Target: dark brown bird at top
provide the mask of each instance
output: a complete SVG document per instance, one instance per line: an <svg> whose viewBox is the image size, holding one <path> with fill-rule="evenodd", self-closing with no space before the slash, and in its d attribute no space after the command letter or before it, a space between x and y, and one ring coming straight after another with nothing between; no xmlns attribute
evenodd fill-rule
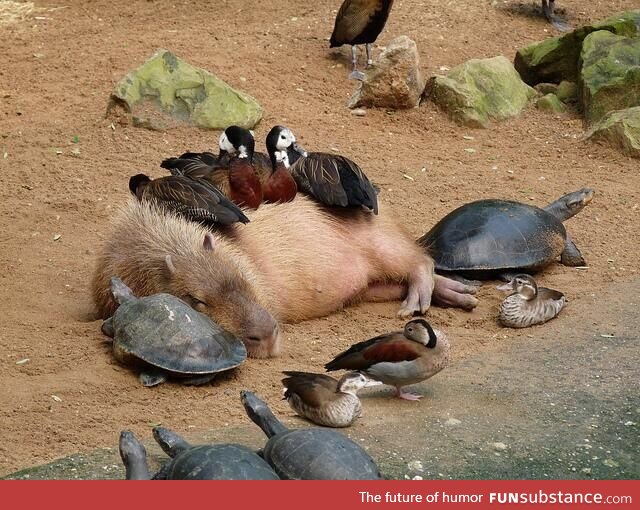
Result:
<svg viewBox="0 0 640 510"><path fill-rule="evenodd" d="M385 25L394 0L345 0L338 11L333 32L330 39L330 47L336 47L348 44L352 46L352 61L353 69L349 78L360 80L364 79L364 74L357 70L357 52L356 45L365 44L368 67L373 63L371 56L371 44L375 42Z"/></svg>
<svg viewBox="0 0 640 510"><path fill-rule="evenodd" d="M568 31L571 27L554 13L555 7L555 0L542 0L542 10L545 17L554 27L561 31Z"/></svg>
<svg viewBox="0 0 640 510"><path fill-rule="evenodd" d="M195 222L210 226L229 225L237 222L248 223L249 219L244 214L241 209L223 195L223 193L207 181L194 179L187 176L169 176L153 180L142 173L131 177L129 181L129 190L141 201L151 201L164 208Z"/></svg>

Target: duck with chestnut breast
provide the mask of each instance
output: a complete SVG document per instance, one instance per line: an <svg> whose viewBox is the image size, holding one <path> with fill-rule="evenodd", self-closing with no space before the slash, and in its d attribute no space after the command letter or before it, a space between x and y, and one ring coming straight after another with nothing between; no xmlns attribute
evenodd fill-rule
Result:
<svg viewBox="0 0 640 510"><path fill-rule="evenodd" d="M348 372L339 381L328 375L294 371L285 371L286 378L281 381L285 388L284 399L297 414L317 424L330 427L348 427L361 415L362 407L357 391L366 386L382 383L370 380L363 374L359 372Z"/></svg>
<svg viewBox="0 0 640 510"><path fill-rule="evenodd" d="M174 175L152 180L145 174L137 174L129 179L129 188L131 192L140 201L150 201L191 221L197 222L209 227L232 224L237 222L248 223L249 220L238 206L225 197L223 193L210 183L204 180L194 179L188 176Z"/></svg>
<svg viewBox="0 0 640 510"><path fill-rule="evenodd" d="M530 275L522 274L513 277L509 282L497 287L498 290L510 292L509 296L499 305L499 320L502 325L513 328L523 328L544 323L556 317L566 304L566 297L560 292L555 290L537 286L536 282Z"/></svg>
<svg viewBox="0 0 640 510"><path fill-rule="evenodd" d="M333 32L330 39L330 48L348 44L352 46L352 71L350 75L351 79L364 80L364 74L357 70L357 50L356 45L365 44L368 67L373 63L371 56L371 44L375 42L385 25L394 0L344 0L337 14Z"/></svg>
<svg viewBox="0 0 640 510"><path fill-rule="evenodd" d="M448 363L450 346L447 337L443 332L436 330L424 319L414 319L406 324L403 331L388 333L354 345L324 366L329 371L343 369L360 371L373 379L395 387L397 398L409 400L419 400L422 396L403 391L402 387L426 380L441 371Z"/></svg>
<svg viewBox="0 0 640 510"><path fill-rule="evenodd" d="M334 207L355 207L378 213L377 191L361 168L354 162L343 156L329 153L315 152L308 153L296 143L296 137L289 128L282 126L275 126L270 132L277 141L278 151L286 151L285 163L297 185L298 190L310 196L323 205Z"/></svg>

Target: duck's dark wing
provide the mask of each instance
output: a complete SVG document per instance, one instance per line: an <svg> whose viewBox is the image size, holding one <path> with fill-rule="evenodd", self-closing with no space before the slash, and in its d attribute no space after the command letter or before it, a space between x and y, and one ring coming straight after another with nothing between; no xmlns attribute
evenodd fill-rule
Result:
<svg viewBox="0 0 640 510"><path fill-rule="evenodd" d="M192 221L203 223L209 226L220 225L228 225L238 222L246 223L250 221L238 206L225 197L223 193L210 183L206 181L180 175L173 175L152 181L144 189L143 200L151 200L162 206L187 218Z"/></svg>
<svg viewBox="0 0 640 510"><path fill-rule="evenodd" d="M325 153L311 153L306 157L300 158L290 167L290 171L300 190L310 195L319 202L328 206L351 207L364 207L378 214L378 206L376 190L360 167L354 162L343 156Z"/></svg>
<svg viewBox="0 0 640 510"><path fill-rule="evenodd" d="M215 169L228 163L228 157L226 153L219 157L209 152L197 153L187 152L176 158L174 157L163 160L160 166L170 171L172 175L183 175L195 178L203 178L209 175Z"/></svg>
<svg viewBox="0 0 640 510"><path fill-rule="evenodd" d="M309 405L316 407L320 407L328 402L336 399L339 395L337 394L338 382L332 377L322 374L318 374L303 372L285 371L284 374L289 376L281 381L286 389L284 397L288 398L294 393L298 394L303 401Z"/></svg>
<svg viewBox="0 0 640 510"><path fill-rule="evenodd" d="M396 332L379 336L366 341L355 344L347 350L340 354L333 360L324 366L328 371L332 371L341 369L354 370L365 370L375 364L382 362L392 362L411 361L419 357L419 352L420 346L417 342L407 339L402 332Z"/></svg>

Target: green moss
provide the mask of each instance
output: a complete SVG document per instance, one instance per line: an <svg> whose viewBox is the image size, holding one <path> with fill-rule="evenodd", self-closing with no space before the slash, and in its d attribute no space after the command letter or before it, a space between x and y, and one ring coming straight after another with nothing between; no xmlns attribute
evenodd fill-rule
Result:
<svg viewBox="0 0 640 510"><path fill-rule="evenodd" d="M134 124L153 129L162 129L175 122L188 122L204 128L223 129L233 124L249 128L253 127L262 119L263 109L254 98L233 88L209 72L192 66L166 50L160 50L141 66L120 80L112 94L107 110L108 114L120 109L130 114Z"/></svg>
<svg viewBox="0 0 640 510"><path fill-rule="evenodd" d="M607 141L614 146L619 148L626 154L633 157L640 158L640 106L612 112L611 112L598 122L587 134L587 138L597 141Z"/></svg>
<svg viewBox="0 0 640 510"><path fill-rule="evenodd" d="M548 94L536 100L536 107L543 111L555 113L563 113L566 109L564 105L560 100L555 94Z"/></svg>
<svg viewBox="0 0 640 510"><path fill-rule="evenodd" d="M438 76L433 78L429 86L432 99L458 123L472 127L487 127L490 119L502 120L519 114L531 98L536 94L533 89L524 84L510 62L505 57L500 56L489 59L474 59L452 69L447 76Z"/></svg>

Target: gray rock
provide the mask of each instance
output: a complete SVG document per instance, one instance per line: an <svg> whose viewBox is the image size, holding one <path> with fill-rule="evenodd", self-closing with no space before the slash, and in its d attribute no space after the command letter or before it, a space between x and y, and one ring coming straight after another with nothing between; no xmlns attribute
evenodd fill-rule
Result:
<svg viewBox="0 0 640 510"><path fill-rule="evenodd" d="M555 94L550 93L537 99L536 104L537 108L543 111L555 113L562 113L567 110L564 105L560 100Z"/></svg>
<svg viewBox="0 0 640 510"><path fill-rule="evenodd" d="M518 115L536 94L535 90L528 86L523 82L511 63L503 55L492 58L479 60L473 59L450 70L447 76L435 76L428 82L425 94L429 97L457 123L472 127L488 127L490 119L501 120Z"/></svg>
<svg viewBox="0 0 640 510"><path fill-rule="evenodd" d="M233 88L208 71L194 67L166 50L159 50L141 66L128 74L119 81L111 95L107 109L107 116L122 121L150 129L163 130L185 123L212 129L223 129L233 124L252 129L262 118L263 110L254 98Z"/></svg>
<svg viewBox="0 0 640 510"><path fill-rule="evenodd" d="M592 127L590 131L586 134L586 138L596 141L605 141L618 148L624 153L633 157L640 158L640 107L635 107L610 113Z"/></svg>
<svg viewBox="0 0 640 510"><path fill-rule="evenodd" d="M640 10L634 10L618 14L602 22L584 26L561 36L547 39L543 41L518 50L514 63L516 68L526 83L533 85L543 82L558 83L563 80L577 81L579 73L579 61L583 40L592 32L604 30L623 36L631 37L636 36L640 33Z"/></svg>
<svg viewBox="0 0 640 510"><path fill-rule="evenodd" d="M630 38L618 36L606 31L599 31L591 34L585 38L581 56L582 65L580 79L581 100L585 118L590 124L603 118L607 113L632 107L640 106L640 38Z"/></svg>
<svg viewBox="0 0 640 510"><path fill-rule="evenodd" d="M412 108L418 105L424 89L425 82L420 69L419 55L415 42L406 36L399 36L391 41L381 54L376 64L368 69L365 73L365 77L356 91L348 101L348 107L353 108L364 106L402 109Z"/></svg>

